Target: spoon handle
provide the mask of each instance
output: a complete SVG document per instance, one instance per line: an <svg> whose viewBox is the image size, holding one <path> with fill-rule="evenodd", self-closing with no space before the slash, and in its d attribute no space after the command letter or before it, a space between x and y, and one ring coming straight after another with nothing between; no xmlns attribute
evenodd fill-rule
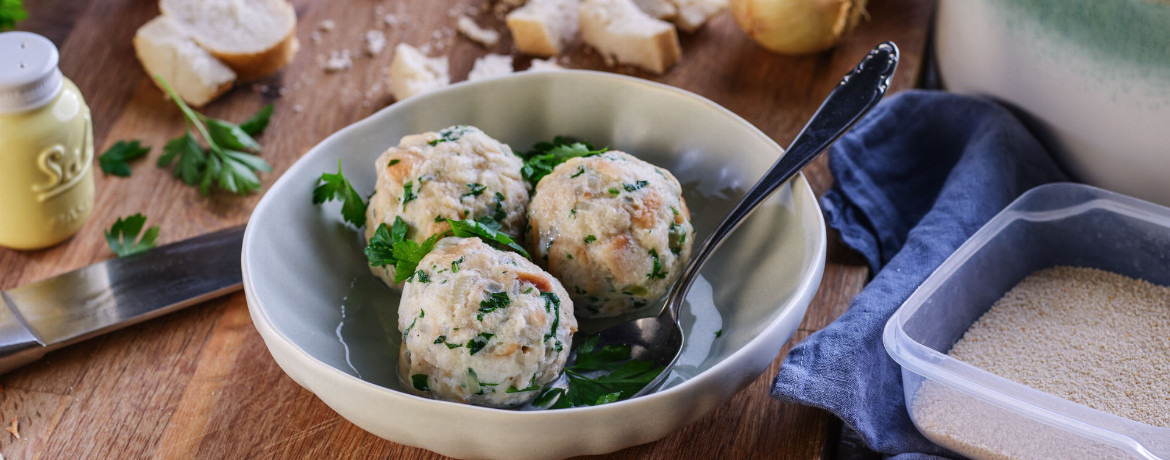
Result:
<svg viewBox="0 0 1170 460"><path fill-rule="evenodd" d="M666 311L675 319L690 287L706 261L728 235L772 193L791 178L853 125L879 101L887 90L898 63L898 50L894 42L885 42L875 47L858 65L839 82L785 152L704 241L695 256L691 258L678 282L672 287Z"/></svg>

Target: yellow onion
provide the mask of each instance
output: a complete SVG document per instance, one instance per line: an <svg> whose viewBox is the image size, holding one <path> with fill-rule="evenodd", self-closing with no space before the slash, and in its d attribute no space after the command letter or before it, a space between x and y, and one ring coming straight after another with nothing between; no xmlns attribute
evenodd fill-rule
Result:
<svg viewBox="0 0 1170 460"><path fill-rule="evenodd" d="M834 46L855 27L864 12L866 0L730 0L730 9L738 25L755 41L769 50L784 54L807 54L819 52Z"/></svg>

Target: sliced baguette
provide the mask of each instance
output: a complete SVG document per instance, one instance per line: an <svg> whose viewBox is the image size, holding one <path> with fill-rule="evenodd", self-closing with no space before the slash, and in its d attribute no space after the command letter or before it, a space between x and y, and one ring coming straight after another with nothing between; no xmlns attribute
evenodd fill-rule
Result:
<svg viewBox="0 0 1170 460"><path fill-rule="evenodd" d="M676 29L672 24L651 17L643 12L630 0L583 0L579 9L581 31L584 41L595 48L609 60L615 60L621 63L631 64L660 75L682 57Z"/></svg>
<svg viewBox="0 0 1170 460"><path fill-rule="evenodd" d="M158 75L165 79L184 101L192 106L199 107L214 99L231 88L237 76L232 70L198 45L184 30L166 16L159 16L146 23L137 30L133 43L138 59L157 86L153 76Z"/></svg>
<svg viewBox="0 0 1170 460"><path fill-rule="evenodd" d="M565 46L578 33L578 10L579 0L530 0L527 4L509 13L506 17L506 24L511 32L516 48L523 53L536 56L547 57L559 54Z"/></svg>
<svg viewBox="0 0 1170 460"><path fill-rule="evenodd" d="M283 0L160 0L160 8L164 15L174 20L188 32L199 45L221 60L235 71L241 80L251 80L261 78L277 71L291 60L299 48L295 35L296 16L292 5Z"/></svg>
<svg viewBox="0 0 1170 460"><path fill-rule="evenodd" d="M417 49L405 43L399 43L395 49L395 54L389 72L389 86L396 99L401 100L449 85L450 81L449 70L449 63L446 57L430 58Z"/></svg>

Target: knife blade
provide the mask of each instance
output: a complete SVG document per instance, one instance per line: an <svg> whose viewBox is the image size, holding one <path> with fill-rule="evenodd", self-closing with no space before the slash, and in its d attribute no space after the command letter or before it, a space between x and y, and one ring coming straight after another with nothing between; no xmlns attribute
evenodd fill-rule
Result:
<svg viewBox="0 0 1170 460"><path fill-rule="evenodd" d="M245 227L241 225L154 248L135 255L110 259L0 293L0 375L36 360L47 352L242 289L241 261L242 240Z"/></svg>

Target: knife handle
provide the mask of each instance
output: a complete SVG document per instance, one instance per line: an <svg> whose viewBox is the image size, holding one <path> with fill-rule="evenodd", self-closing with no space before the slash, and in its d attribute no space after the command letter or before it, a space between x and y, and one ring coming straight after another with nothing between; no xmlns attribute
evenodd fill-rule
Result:
<svg viewBox="0 0 1170 460"><path fill-rule="evenodd" d="M0 290L0 374L4 373L32 362L42 357L46 353L46 348L29 330L25 325L23 320L15 313L6 295Z"/></svg>

